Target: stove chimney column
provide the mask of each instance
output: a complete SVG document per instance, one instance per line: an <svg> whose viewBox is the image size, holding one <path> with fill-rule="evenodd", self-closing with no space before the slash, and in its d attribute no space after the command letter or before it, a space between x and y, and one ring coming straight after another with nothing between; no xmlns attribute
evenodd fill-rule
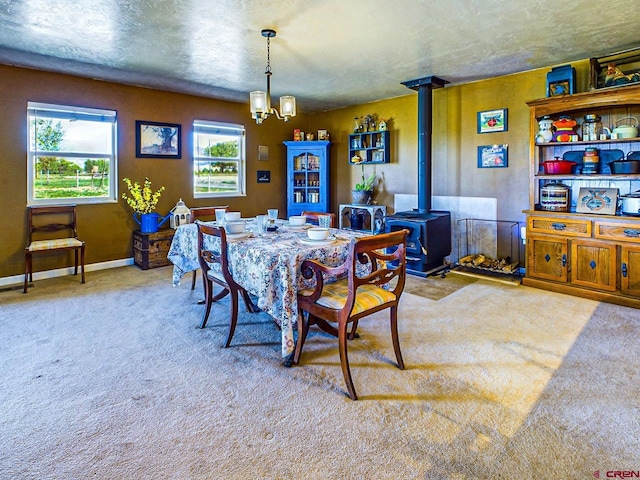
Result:
<svg viewBox="0 0 640 480"><path fill-rule="evenodd" d="M418 91L418 212L423 213L427 213L431 210L432 204L432 127L433 123L432 112L433 107L432 98L432 90L438 88L442 88L449 82L438 77L434 76L430 76L404 82L400 82L408 88Z"/></svg>

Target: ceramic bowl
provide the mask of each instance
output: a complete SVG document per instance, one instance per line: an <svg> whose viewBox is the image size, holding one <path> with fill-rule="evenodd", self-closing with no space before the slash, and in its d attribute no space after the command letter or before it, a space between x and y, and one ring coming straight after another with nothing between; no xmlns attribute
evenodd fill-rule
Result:
<svg viewBox="0 0 640 480"><path fill-rule="evenodd" d="M304 216L290 216L288 220L289 220L289 225L292 226L301 226L305 224L306 222L306 217Z"/></svg>
<svg viewBox="0 0 640 480"><path fill-rule="evenodd" d="M233 212L226 212L225 215L225 219L227 222L232 221L236 221L241 219L241 212L231 211Z"/></svg>
<svg viewBox="0 0 640 480"><path fill-rule="evenodd" d="M245 222L240 221L236 221L234 222L227 222L226 227L227 234L228 233L235 234L239 233L243 233L245 230Z"/></svg>
<svg viewBox="0 0 640 480"><path fill-rule="evenodd" d="M329 229L325 228L316 227L312 227L307 230L307 234L310 240L324 240L328 238L329 234Z"/></svg>

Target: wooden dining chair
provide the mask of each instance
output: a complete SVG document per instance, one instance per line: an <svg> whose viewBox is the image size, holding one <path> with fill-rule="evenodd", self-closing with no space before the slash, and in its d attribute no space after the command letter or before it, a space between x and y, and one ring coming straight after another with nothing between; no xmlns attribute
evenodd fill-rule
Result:
<svg viewBox="0 0 640 480"><path fill-rule="evenodd" d="M225 209L226 212L229 208L228 204L223 206L218 206L196 207L190 209L190 222L194 224L196 220L205 221L211 221L215 220L215 209ZM192 278L191 290L194 290L195 288L197 277L197 269L193 271Z"/></svg>
<svg viewBox="0 0 640 480"><path fill-rule="evenodd" d="M25 250L25 274L23 292L27 293L29 281L33 282L33 256L73 250L75 255L75 266L74 275L78 274L79 263L81 268L81 282L85 284L85 243L78 239L77 228L76 205L60 206L28 207L28 244Z"/></svg>
<svg viewBox="0 0 640 480"><path fill-rule="evenodd" d="M331 216L331 227L336 229L337 225L337 217L335 213L331 212L322 212L302 211L301 215L306 217L308 222L309 221L314 224L318 224L318 217L321 215L327 215Z"/></svg>
<svg viewBox="0 0 640 480"><path fill-rule="evenodd" d="M231 310L229 324L229 332L224 347L229 346L235 331L238 313L238 293L242 296L247 309L251 314L259 311L252 302L246 290L235 282L229 270L227 254L227 242L225 229L198 223L198 257L203 276L205 295L205 310L201 321L200 328L205 328L209 316L212 304L230 294L231 298ZM204 239L205 235L217 237L220 245L218 250L211 250L204 246ZM219 293L214 295L214 283L223 288Z"/></svg>
<svg viewBox="0 0 640 480"><path fill-rule="evenodd" d="M398 367L404 370L397 329L397 311L400 298L404 288L406 275L406 241L409 230L402 230L389 233L353 239L346 262L336 267L329 267L314 260L305 260L301 267L303 276L308 279L315 278L315 288L300 291L297 298L299 310L298 321L298 337L294 355L294 364L298 364L310 325L316 323L326 330L325 322L337 323L337 333L341 367L350 398L357 401L357 396L353 383L349 365L347 347L347 325L352 324L349 340L355 336L359 320L381 310L390 309L391 336ZM325 282L327 277L338 278L346 274L346 277L332 283Z"/></svg>

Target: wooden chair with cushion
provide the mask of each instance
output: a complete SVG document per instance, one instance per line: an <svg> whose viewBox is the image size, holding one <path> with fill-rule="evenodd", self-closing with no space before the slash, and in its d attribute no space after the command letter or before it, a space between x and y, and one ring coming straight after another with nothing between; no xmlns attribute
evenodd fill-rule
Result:
<svg viewBox="0 0 640 480"><path fill-rule="evenodd" d="M354 401L358 399L353 383L349 365L347 349L347 325L353 323L349 340L354 337L359 320L381 310L390 309L390 322L392 343L399 369L405 369L399 343L397 325L397 311L400 298L404 288L406 273L406 240L409 230L401 230L390 233L364 237L352 240L348 257L342 265L330 268L314 260L305 260L301 266L303 276L308 279L315 278L315 288L300 291L297 298L299 307L298 324L298 337L294 357L294 364L298 364L310 325L315 323L327 331L327 322L337 323L338 345L342 370L349 395ZM324 283L327 276L340 278L346 274L345 278L332 283Z"/></svg>
<svg viewBox="0 0 640 480"><path fill-rule="evenodd" d="M235 282L229 270L227 255L227 243L225 229L198 223L198 254L200 266L203 273L205 296L205 310L201 321L200 328L205 328L209 316L212 304L230 294L231 298L231 310L228 336L224 346L225 348L229 346L235 331L238 313L238 293L242 296L247 309L251 314L259 311L252 302L246 290ZM206 249L204 239L206 235L218 237L220 245L217 251ZM214 284L221 286L223 290L214 295Z"/></svg>
<svg viewBox="0 0 640 480"><path fill-rule="evenodd" d="M304 211L301 215L306 217L308 221L314 224L318 225L318 216L323 215L327 215L331 216L331 228L337 228L336 214L331 212L318 212Z"/></svg>
<svg viewBox="0 0 640 480"><path fill-rule="evenodd" d="M194 224L196 220L205 221L211 221L215 220L215 209L225 209L226 212L229 208L228 204L223 206L219 206L195 207L190 209L190 222ZM194 270L192 276L192 282L191 289L194 290L195 288L197 276L197 270Z"/></svg>
<svg viewBox="0 0 640 480"><path fill-rule="evenodd" d="M75 254L75 266L74 275L78 275L78 268L79 262L81 267L81 281L85 284L85 243L77 238L77 221L75 204L66 206L28 207L28 245L25 249L25 275L23 292L27 294L28 282L33 280L32 256L73 250Z"/></svg>

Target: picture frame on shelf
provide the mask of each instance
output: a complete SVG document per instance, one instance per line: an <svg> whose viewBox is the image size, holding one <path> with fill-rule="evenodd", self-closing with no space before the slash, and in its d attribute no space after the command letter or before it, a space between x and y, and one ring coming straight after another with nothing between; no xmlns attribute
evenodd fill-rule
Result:
<svg viewBox="0 0 640 480"><path fill-rule="evenodd" d="M145 121L138 120L135 122L136 146L136 158L164 158L181 159L181 124Z"/></svg>
<svg viewBox="0 0 640 480"><path fill-rule="evenodd" d="M615 215L618 201L618 188L602 188L580 187L576 207L576 213L583 213L602 214L609 215Z"/></svg>
<svg viewBox="0 0 640 480"><path fill-rule="evenodd" d="M477 133L480 134L488 133L503 132L508 130L508 109L504 108L505 109L497 109L477 112Z"/></svg>
<svg viewBox="0 0 640 480"><path fill-rule="evenodd" d="M379 163L383 163L384 161L384 151L382 150L376 150L372 152L372 162Z"/></svg>
<svg viewBox="0 0 640 480"><path fill-rule="evenodd" d="M494 145L477 146L477 151L477 164L478 168L504 168L508 167L508 144L499 145Z"/></svg>

